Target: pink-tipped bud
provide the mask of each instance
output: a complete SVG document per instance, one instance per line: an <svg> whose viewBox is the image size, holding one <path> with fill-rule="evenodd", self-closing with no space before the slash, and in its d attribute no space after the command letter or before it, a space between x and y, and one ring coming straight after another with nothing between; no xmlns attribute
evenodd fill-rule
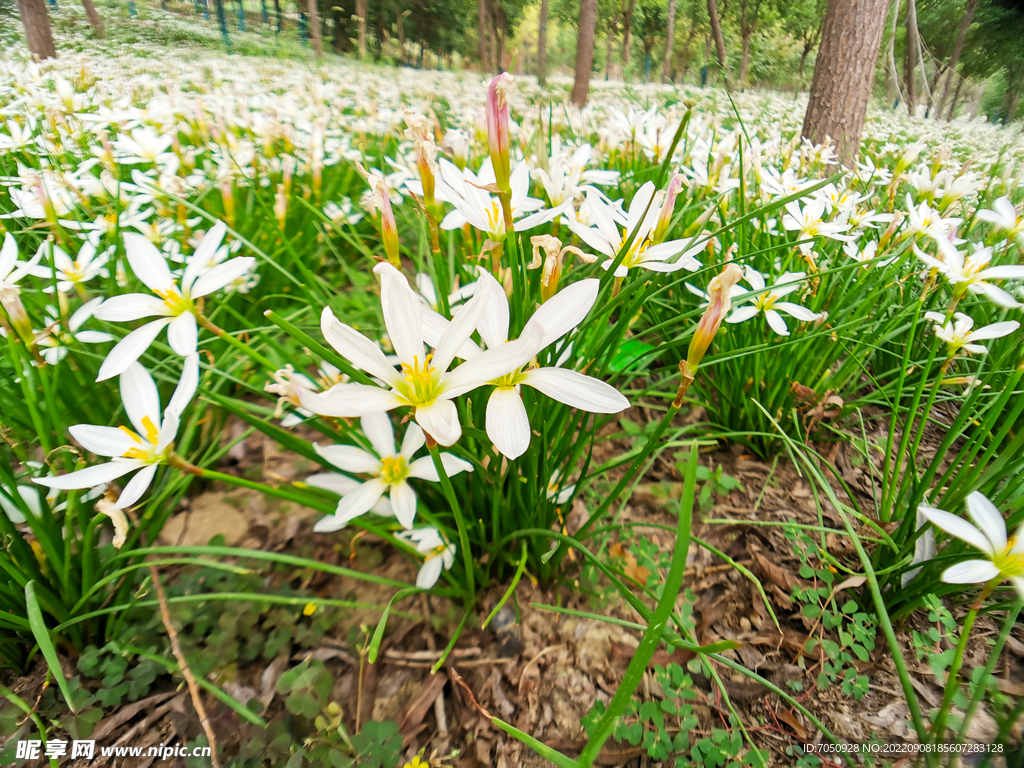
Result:
<svg viewBox="0 0 1024 768"><path fill-rule="evenodd" d="M385 252L389 262L400 268L399 245L399 240L397 226L386 187L385 183L381 181L376 192L380 194L379 203L381 233Z"/></svg>
<svg viewBox="0 0 1024 768"><path fill-rule="evenodd" d="M682 175L678 173L674 175L669 184L662 208L658 220L654 229L652 243L657 244L663 242L667 234L674 212L676 201L685 179Z"/></svg>
<svg viewBox="0 0 1024 768"><path fill-rule="evenodd" d="M509 189L510 165L510 97L514 89L514 77L508 73L503 73L492 80L488 89L486 115L489 149L498 189L505 192Z"/></svg>
<svg viewBox="0 0 1024 768"><path fill-rule="evenodd" d="M688 352L687 361L692 370L696 370L731 307L731 290L743 277L743 269L735 263L728 263L722 271L710 281L708 288L708 303L691 340Z"/></svg>

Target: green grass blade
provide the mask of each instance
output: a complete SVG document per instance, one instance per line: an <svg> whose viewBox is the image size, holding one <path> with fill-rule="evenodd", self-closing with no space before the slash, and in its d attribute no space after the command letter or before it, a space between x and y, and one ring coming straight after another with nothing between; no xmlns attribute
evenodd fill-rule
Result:
<svg viewBox="0 0 1024 768"><path fill-rule="evenodd" d="M54 646L44 621L42 612L35 591L35 581L29 581L25 587L25 596L28 619L32 632L48 666L62 693L70 709L73 713L77 711L69 690L67 683Z"/></svg>

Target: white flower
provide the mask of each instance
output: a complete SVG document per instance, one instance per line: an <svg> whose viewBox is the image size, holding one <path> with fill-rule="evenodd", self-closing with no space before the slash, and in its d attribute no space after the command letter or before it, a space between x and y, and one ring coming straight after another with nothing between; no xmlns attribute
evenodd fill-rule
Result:
<svg viewBox="0 0 1024 768"><path fill-rule="evenodd" d="M173 442L178 432L180 417L195 394L199 379L198 353L186 358L181 378L161 418L159 391L150 373L138 363L131 364L120 376L119 387L126 413L134 428L80 424L69 428L70 434L87 450L97 455L113 458L109 462L92 466L60 476L34 479L37 484L60 490L83 489L109 482L136 470L141 470L127 483L113 508L121 509L135 504L151 484L159 465L167 463L173 454Z"/></svg>
<svg viewBox="0 0 1024 768"><path fill-rule="evenodd" d="M531 438L531 427L525 405L520 395L521 385L530 386L557 401L578 409L595 413L617 413L629 407L629 401L613 387L602 381L575 371L553 366L534 366L524 370L521 366L489 382L495 386L488 400L486 411L486 431L496 448L509 459L516 459L528 449ZM530 359L571 331L586 317L598 296L600 280L587 278L557 292L535 312L526 327L541 327L544 333L530 337ZM485 308L479 323L480 334L489 350L498 350L507 345L510 318L508 301L501 285L490 274L483 273L478 281L476 293L486 298Z"/></svg>
<svg viewBox="0 0 1024 768"><path fill-rule="evenodd" d="M248 257L233 258L207 270L207 264L216 252L226 231L225 225L219 221L206 235L190 259L183 273L180 287L172 275L166 259L158 249L141 235L129 232L124 235L126 255L134 273L156 296L136 293L116 296L105 301L95 313L98 319L114 322L124 322L155 316L161 317L129 333L111 351L101 366L97 381L106 380L124 371L146 351L163 328L168 327L168 342L177 355L186 356L197 352L198 336L196 300L223 288L249 272L255 266L255 259Z"/></svg>
<svg viewBox="0 0 1024 768"><path fill-rule="evenodd" d="M488 351L448 371L448 367L475 330L484 309L483 297L475 296L466 302L437 342L433 353L427 354L424 345L427 335L424 304L401 273L387 262L381 262L373 270L382 278L381 298L385 325L402 369L401 374L396 371L376 344L349 326L338 321L328 307L321 315L321 329L328 343L355 366L383 382L385 387L354 383L337 385L321 395L300 389L299 396L302 406L319 415L350 418L404 406L414 407L416 421L439 445L450 446L458 440L462 431L454 398L521 367L534 355L532 339L522 339ZM533 333L543 334L538 327Z"/></svg>
<svg viewBox="0 0 1024 768"><path fill-rule="evenodd" d="M1015 207L1007 197L1000 197L994 201L993 210L978 210L976 215L978 219L985 221L993 225L996 230L1006 230L1008 239L1012 238L1017 240L1018 244L1024 247L1024 220L1019 219Z"/></svg>
<svg viewBox="0 0 1024 768"><path fill-rule="evenodd" d="M997 508L982 493L972 492L967 499L967 510L975 526L949 512L925 506L919 508L920 512L936 526L983 552L989 558L968 560L952 566L942 573L941 578L944 582L955 584L982 583L998 578L1008 578L1024 597L1024 527L1013 537L1008 539L1005 521Z"/></svg>
<svg viewBox="0 0 1024 768"><path fill-rule="evenodd" d="M783 218L782 223L784 228L789 231L798 231L798 240L812 239L819 236L842 241L846 241L850 238L843 234L848 228L845 224L830 222L824 222L822 218L824 214L826 203L824 198L819 197L810 201L802 209L798 201L791 201L786 206L786 213ZM806 254L810 252L813 246L812 242L802 242L799 247Z"/></svg>
<svg viewBox="0 0 1024 768"><path fill-rule="evenodd" d="M105 266L114 250L113 246L97 254L97 247L91 241L84 243L74 260L60 247L52 245L52 256L53 270L45 269L46 274L41 276L47 278L57 278L56 290L65 293L77 288L98 276L106 278L109 273ZM43 290L52 294L55 286L49 285ZM45 249L48 245L44 243L41 247Z"/></svg>
<svg viewBox="0 0 1024 768"><path fill-rule="evenodd" d="M655 189L653 182L646 182L634 195L626 214L621 209L605 202L596 190L588 190L586 201L595 226L589 227L569 216L562 220L589 246L610 259L602 265L606 269L610 268L620 250L634 233L632 244L615 273L615 277L625 277L630 268L639 267L658 272L673 272L683 269L696 271L701 265L693 256L704 249L706 243L702 242L687 249L690 239L679 239L651 245L650 235L660 216L660 206L654 203Z"/></svg>
<svg viewBox="0 0 1024 768"><path fill-rule="evenodd" d="M783 312L803 322L817 321L821 316L802 306L789 302L779 301L779 299L799 289L799 284L807 275L803 272L787 272L780 276L777 284L770 289L766 289L764 278L760 273L748 266L744 270L745 280L757 294L746 300L748 303L738 307L726 318L726 322L737 323L745 321L763 312L770 327L780 336L789 336L789 331L779 311Z"/></svg>
<svg viewBox="0 0 1024 768"><path fill-rule="evenodd" d="M968 289L972 293L985 295L994 303L1005 308L1018 308L1022 306L1008 292L988 281L995 279L1024 279L1024 266L1010 265L989 267L994 250L990 247L979 248L973 253L967 256L944 238L937 240L944 260L936 259L914 245L914 252L922 262L942 273L959 294Z"/></svg>
<svg viewBox="0 0 1024 768"><path fill-rule="evenodd" d="M26 518L20 507L13 499L8 497L11 492L4 486L0 486L0 508L13 524L21 524L26 522ZM42 505L38 489L30 486L18 485L16 489L18 494L34 517L39 518L42 513Z"/></svg>
<svg viewBox="0 0 1024 768"><path fill-rule="evenodd" d="M973 343L977 341L995 339L1004 337L1020 328L1020 323L1016 321L1007 321L995 323L973 330L974 320L964 313L955 313L952 320L948 321L946 315L938 312L930 311L925 314L926 318L936 324L935 335L949 345L949 355L952 356L962 349L971 354L984 354L989 351L984 345Z"/></svg>
<svg viewBox="0 0 1024 768"><path fill-rule="evenodd" d="M417 575L416 586L423 589L429 589L436 584L443 569L448 571L453 564L456 551L455 545L446 542L436 528L427 527L400 532L396 535L412 544L420 554L424 555L425 559Z"/></svg>
<svg viewBox="0 0 1024 768"><path fill-rule="evenodd" d="M943 218L939 212L929 206L927 202L922 202L918 207L914 206L909 192L906 198L908 213L909 226L906 234L924 234L942 244L942 241L950 239L957 225L963 220L955 217Z"/></svg>
<svg viewBox="0 0 1024 768"><path fill-rule="evenodd" d="M861 251L856 242L850 242L844 243L843 249L847 256L854 260L860 262L865 269L875 266L885 267L893 263L898 257L894 256L876 262L877 254L878 242L871 240Z"/></svg>
<svg viewBox="0 0 1024 768"><path fill-rule="evenodd" d="M93 316L95 309L102 303L102 298L97 297L87 302L72 314L68 321L66 330L61 329L59 321L55 317L52 324L44 331L37 334L36 341L37 345L42 348L42 357L48 365L55 365L67 355L69 346L74 342L95 344L112 341L114 337L108 333L91 330L80 330L81 326Z"/></svg>
<svg viewBox="0 0 1024 768"><path fill-rule="evenodd" d="M345 527L350 521L372 509L386 492L389 496L391 511L405 529L412 529L416 512L417 496L408 482L410 478L436 482L441 482L430 455L413 460L413 455L425 445L425 437L421 427L409 423L400 450L396 452L393 429L390 417L385 412L376 412L361 417L361 427L377 455L375 455L353 445L313 445L318 454L326 461L341 470L354 474L372 475L370 479L360 482L357 487L342 494L334 516L322 519L313 527L316 532L334 531ZM463 472L472 472L473 468L470 463L449 453L440 453L442 464L448 477Z"/></svg>

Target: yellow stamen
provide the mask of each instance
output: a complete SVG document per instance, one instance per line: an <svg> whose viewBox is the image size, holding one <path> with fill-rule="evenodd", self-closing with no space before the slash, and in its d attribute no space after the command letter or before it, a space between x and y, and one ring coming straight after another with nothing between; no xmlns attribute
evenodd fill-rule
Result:
<svg viewBox="0 0 1024 768"><path fill-rule="evenodd" d="M422 403L428 402L432 399L433 381L433 375L436 369L430 365L433 355L427 354L421 369L418 359L415 355L412 366L402 362L402 368L405 378L411 386L410 399Z"/></svg>
<svg viewBox="0 0 1024 768"><path fill-rule="evenodd" d="M380 475L381 479L389 485L394 485L403 481L408 474L408 468L404 457L400 455L391 457L384 457L382 460L382 469Z"/></svg>
<svg viewBox="0 0 1024 768"><path fill-rule="evenodd" d="M150 417L147 415L142 418L142 423L146 431L146 437L149 442L155 445L158 441L158 437L159 431L152 421Z"/></svg>

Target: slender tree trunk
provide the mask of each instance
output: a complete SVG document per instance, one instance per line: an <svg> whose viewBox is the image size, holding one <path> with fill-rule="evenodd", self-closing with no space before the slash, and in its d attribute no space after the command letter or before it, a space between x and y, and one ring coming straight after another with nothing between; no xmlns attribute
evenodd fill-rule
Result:
<svg viewBox="0 0 1024 768"><path fill-rule="evenodd" d="M718 60L719 64L724 75L726 71L726 53L723 33L718 13L716 0L707 0L710 23Z"/></svg>
<svg viewBox="0 0 1024 768"><path fill-rule="evenodd" d="M801 84L801 88L803 87L806 61L812 46L809 41L804 43L802 50L799 67L799 77Z"/></svg>
<svg viewBox="0 0 1024 768"><path fill-rule="evenodd" d="M494 58L497 72L504 72L507 66L507 46L508 28L507 17L500 0L491 0L491 17L493 28L493 38L495 42Z"/></svg>
<svg viewBox="0 0 1024 768"><path fill-rule="evenodd" d="M739 77L741 89L746 87L749 68L750 52L751 41L753 29L747 26L741 34L742 50L741 64Z"/></svg>
<svg viewBox="0 0 1024 768"><path fill-rule="evenodd" d="M399 45L399 62L402 64L406 64L405 38L402 12L400 7L396 7L396 28Z"/></svg>
<svg viewBox="0 0 1024 768"><path fill-rule="evenodd" d="M547 37L548 15L548 0L541 0L538 30L537 71L538 84L542 87L546 86L547 64Z"/></svg>
<svg viewBox="0 0 1024 768"><path fill-rule="evenodd" d="M615 29L614 26L610 26L605 35L606 53L605 82L609 81L610 77L610 69L612 57L612 40L615 33Z"/></svg>
<svg viewBox="0 0 1024 768"><path fill-rule="evenodd" d="M97 38L101 39L105 39L105 28L101 18L98 13L92 0L82 0L82 4L89 22L92 27Z"/></svg>
<svg viewBox="0 0 1024 768"><path fill-rule="evenodd" d="M322 58L323 53L322 44L321 29L318 6L318 0L308 0L307 6L308 6L309 23L308 24L310 36L316 58Z"/></svg>
<svg viewBox="0 0 1024 768"><path fill-rule="evenodd" d="M343 20L340 9L335 5L331 10L331 15L333 27L332 44L333 50L340 55L344 50L344 45Z"/></svg>
<svg viewBox="0 0 1024 768"><path fill-rule="evenodd" d="M478 16L478 54L484 70L486 71L490 70L490 66L488 58L488 31L489 27L488 0L477 0Z"/></svg>
<svg viewBox="0 0 1024 768"><path fill-rule="evenodd" d="M41 60L49 58L57 58L48 14L44 0L18 0L19 11L24 27L29 50L34 59Z"/></svg>
<svg viewBox="0 0 1024 768"><path fill-rule="evenodd" d="M628 5L624 10L623 15L623 37L621 53L621 61L623 72L623 80L628 82L628 70L630 59L631 25L635 9L636 0L629 0Z"/></svg>
<svg viewBox="0 0 1024 768"><path fill-rule="evenodd" d="M966 10L962 18L954 48L948 63L949 76L946 80L941 98L938 104L938 110L940 114L946 103L949 93L950 82L956 77L956 69L965 44L967 34L980 0L969 0ZM952 110L950 110L950 119L952 116Z"/></svg>
<svg viewBox="0 0 1024 768"><path fill-rule="evenodd" d="M581 6L578 39L577 44L574 85L571 95L571 102L581 108L586 105L593 62L594 42L596 23L597 0L581 0Z"/></svg>
<svg viewBox="0 0 1024 768"><path fill-rule="evenodd" d="M906 59L905 76L907 96L907 103L909 114L914 116L917 102L917 71L918 32L915 0L907 0L906 31Z"/></svg>
<svg viewBox="0 0 1024 768"><path fill-rule="evenodd" d="M280 4L280 0L274 0L275 15L276 17L277 33L280 34L283 29L283 12ZM365 28L365 22L364 24L364 30Z"/></svg>
<svg viewBox="0 0 1024 768"><path fill-rule="evenodd" d="M360 60L365 60L367 52L367 19L368 9L367 0L356 0L357 29L358 53Z"/></svg>
<svg viewBox="0 0 1024 768"><path fill-rule="evenodd" d="M677 0L669 0L668 4L666 26L666 39L665 52L662 69L662 81L671 83L673 79L670 70L672 62L672 56L674 44L674 31Z"/></svg>
<svg viewBox="0 0 1024 768"><path fill-rule="evenodd" d="M951 77L956 77L958 81L952 97L952 101L950 102L949 109L947 116L947 120L952 120L955 110L965 78L961 77L958 73L953 72Z"/></svg>
<svg viewBox="0 0 1024 768"><path fill-rule="evenodd" d="M889 3L888 0L829 0L823 26L820 47L814 71L808 105L801 134L817 144L830 137L843 164L851 168L857 155Z"/></svg>

